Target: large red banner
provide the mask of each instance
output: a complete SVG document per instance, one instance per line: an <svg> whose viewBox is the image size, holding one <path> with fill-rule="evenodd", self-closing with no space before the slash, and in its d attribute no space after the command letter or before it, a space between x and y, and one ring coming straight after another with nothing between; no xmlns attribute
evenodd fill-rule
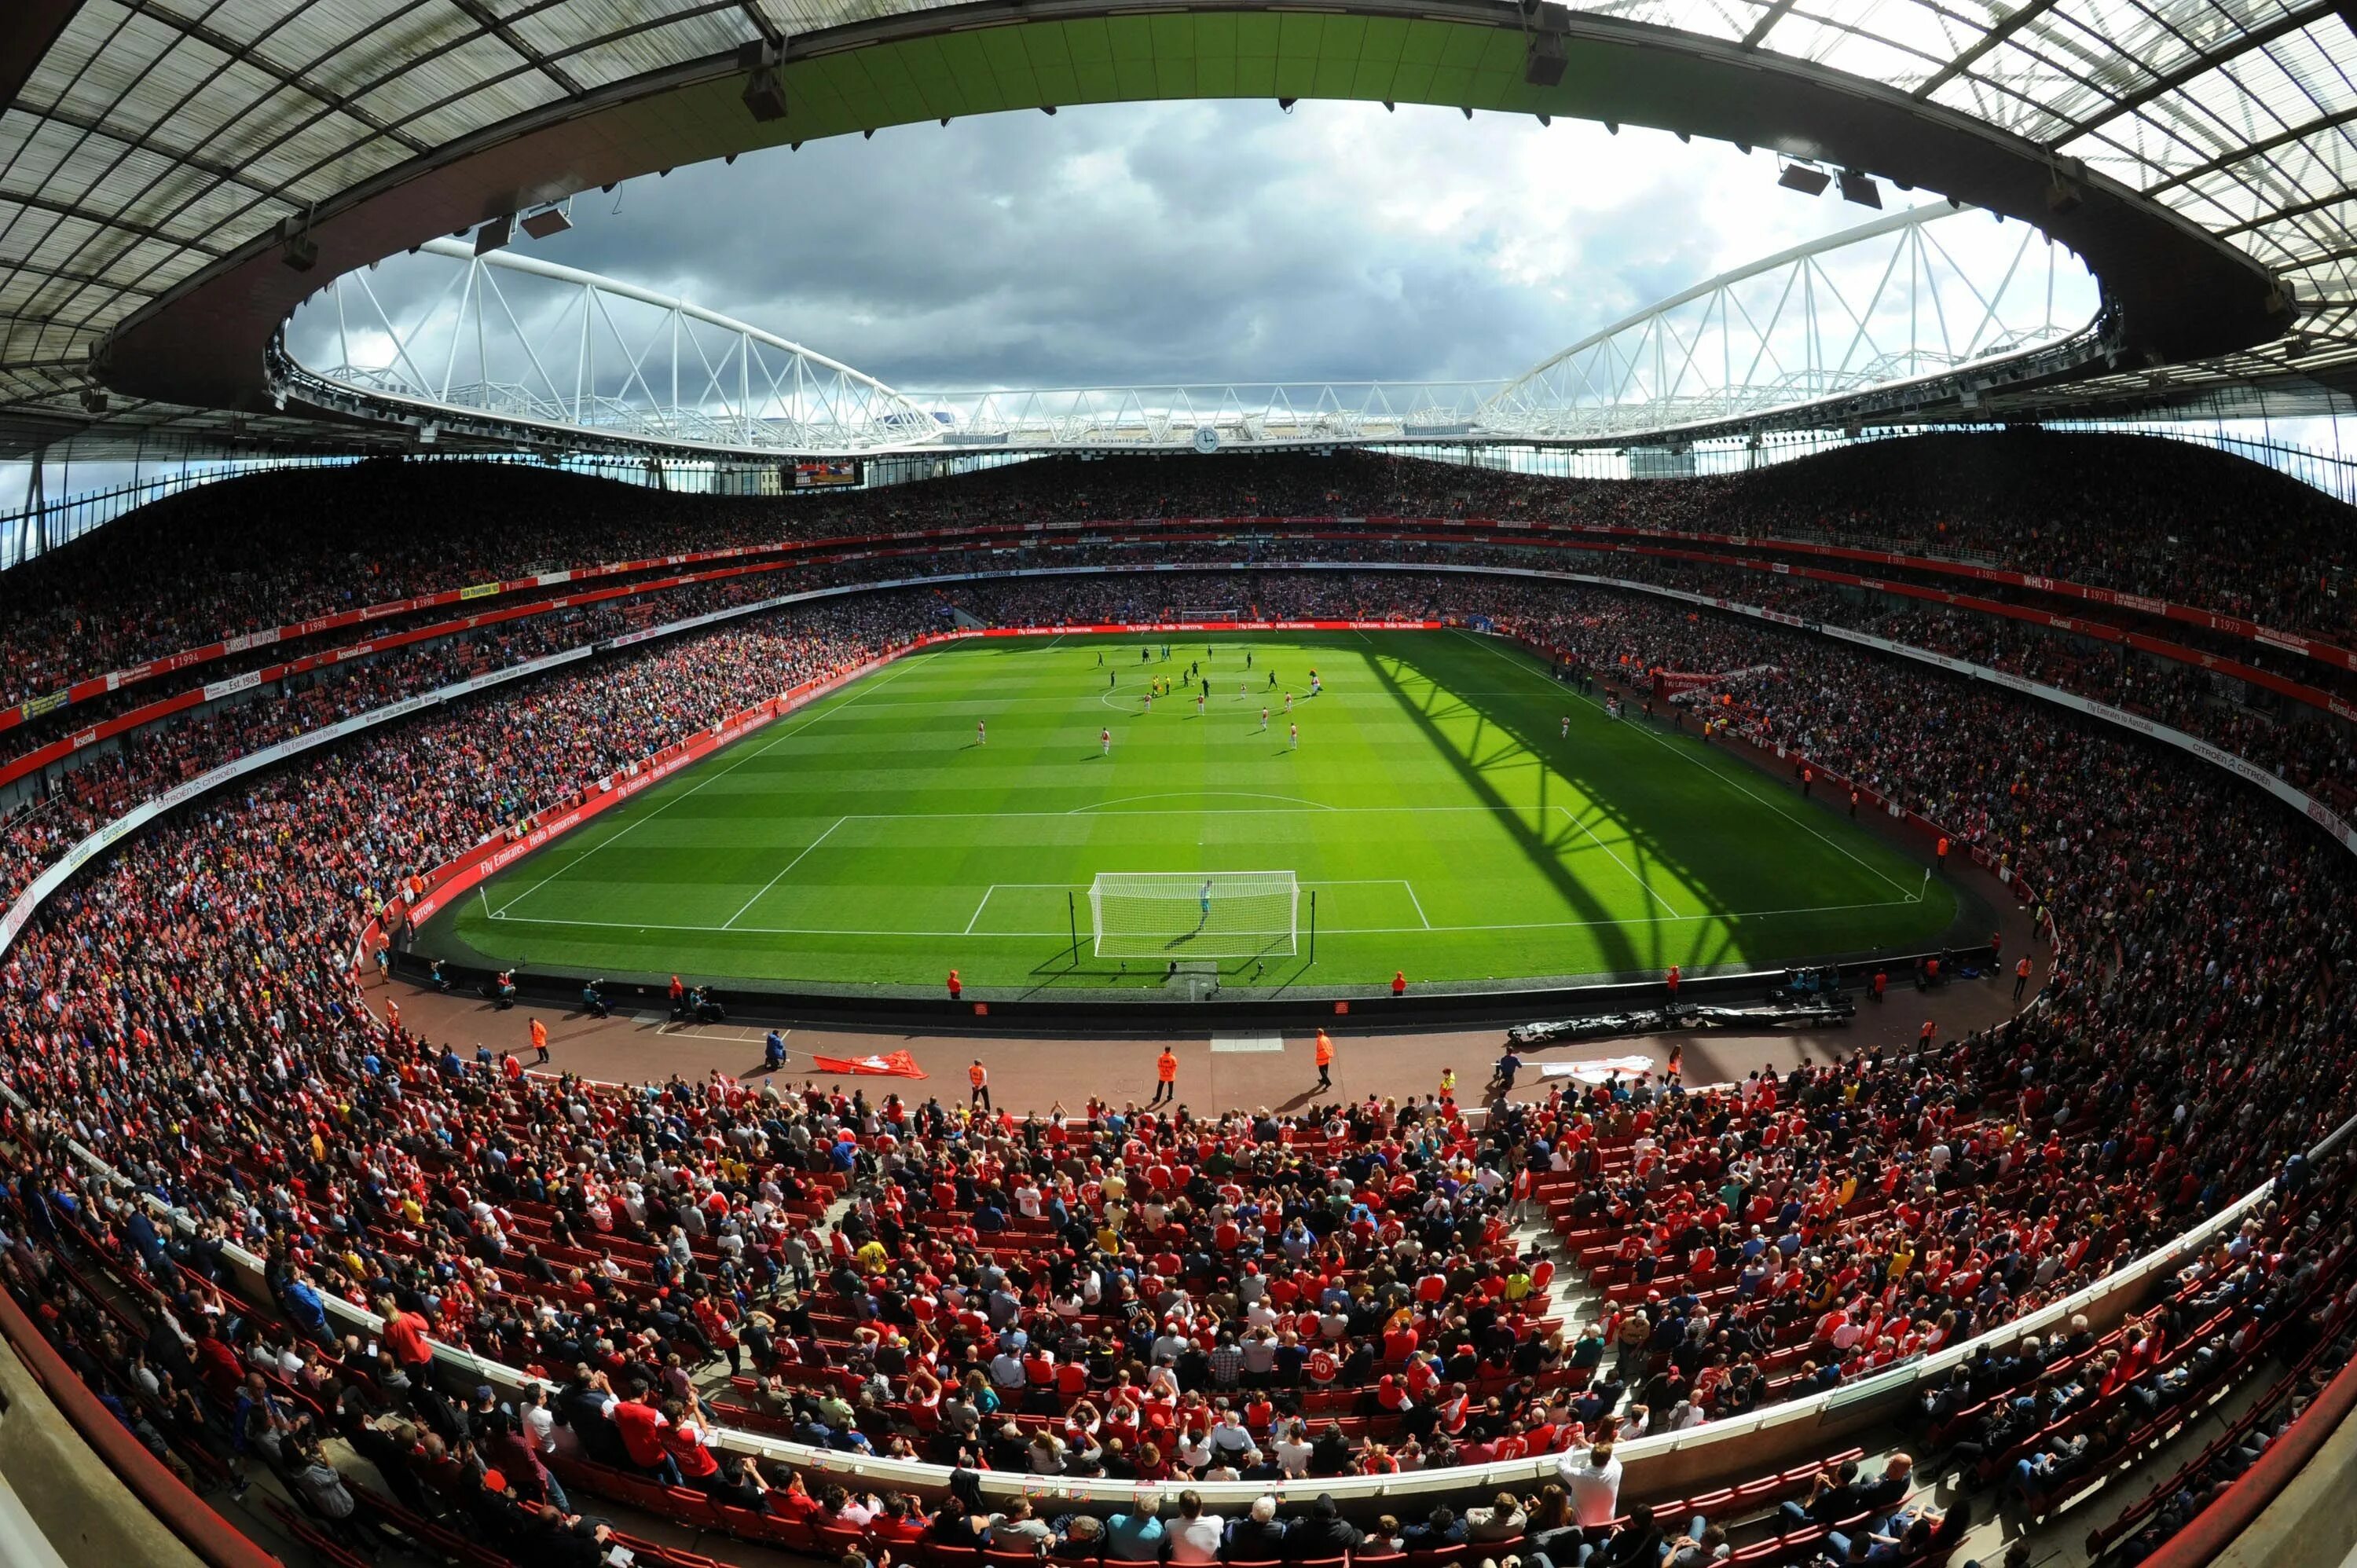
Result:
<svg viewBox="0 0 2357 1568"><path fill-rule="evenodd" d="M847 1058L815 1056L812 1058L814 1069L821 1073L856 1075L892 1076L921 1079L929 1076L917 1066L910 1052L903 1048L886 1054L872 1054L863 1057Z"/></svg>

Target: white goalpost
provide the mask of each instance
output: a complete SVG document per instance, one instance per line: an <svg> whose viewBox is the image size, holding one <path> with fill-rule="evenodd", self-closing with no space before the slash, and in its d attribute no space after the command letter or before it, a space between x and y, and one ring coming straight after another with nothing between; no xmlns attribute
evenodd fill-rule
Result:
<svg viewBox="0 0 2357 1568"><path fill-rule="evenodd" d="M1299 886L1292 870L1249 872L1100 872L1089 889L1094 953L1103 958L1240 958L1290 955L1297 950Z"/></svg>

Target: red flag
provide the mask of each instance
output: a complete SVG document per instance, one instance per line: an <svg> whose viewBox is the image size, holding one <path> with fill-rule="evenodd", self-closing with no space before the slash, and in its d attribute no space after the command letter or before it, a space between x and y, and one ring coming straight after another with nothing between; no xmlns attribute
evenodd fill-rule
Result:
<svg viewBox="0 0 2357 1568"><path fill-rule="evenodd" d="M816 1056L812 1058L814 1069L823 1073L893 1076L922 1079L928 1077L917 1065L909 1050L901 1049L887 1054L874 1054L854 1058L842 1058Z"/></svg>

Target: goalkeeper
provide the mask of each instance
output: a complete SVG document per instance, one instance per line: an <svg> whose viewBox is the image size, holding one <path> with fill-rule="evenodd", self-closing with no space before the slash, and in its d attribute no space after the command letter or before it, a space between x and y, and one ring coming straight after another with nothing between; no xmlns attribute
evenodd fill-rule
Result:
<svg viewBox="0 0 2357 1568"><path fill-rule="evenodd" d="M1200 915L1198 930L1207 926L1211 912L1213 883L1208 876L1203 882L1199 892Z"/></svg>

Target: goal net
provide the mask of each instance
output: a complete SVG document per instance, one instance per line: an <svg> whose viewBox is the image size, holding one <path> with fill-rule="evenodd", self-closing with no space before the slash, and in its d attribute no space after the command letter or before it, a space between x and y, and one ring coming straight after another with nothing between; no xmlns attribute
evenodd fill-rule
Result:
<svg viewBox="0 0 2357 1568"><path fill-rule="evenodd" d="M1178 619L1189 622L1219 622L1232 621L1243 618L1238 607L1232 605L1216 606L1182 606L1178 607Z"/></svg>
<svg viewBox="0 0 2357 1568"><path fill-rule="evenodd" d="M1089 893L1095 955L1120 958L1234 958L1292 954L1296 950L1299 893L1293 871L1161 873L1098 873Z"/></svg>

